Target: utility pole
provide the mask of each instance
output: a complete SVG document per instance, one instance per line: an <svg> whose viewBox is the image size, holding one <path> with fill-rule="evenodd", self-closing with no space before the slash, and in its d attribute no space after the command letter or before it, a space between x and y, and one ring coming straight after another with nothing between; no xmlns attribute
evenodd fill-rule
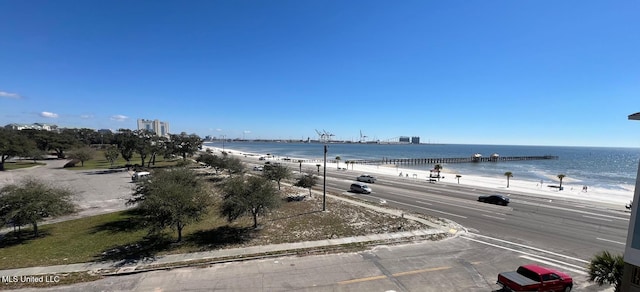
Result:
<svg viewBox="0 0 640 292"><path fill-rule="evenodd" d="M324 148L324 160L323 179L323 207L322 211L326 211L326 165L327 149L328 147L325 143Z"/></svg>

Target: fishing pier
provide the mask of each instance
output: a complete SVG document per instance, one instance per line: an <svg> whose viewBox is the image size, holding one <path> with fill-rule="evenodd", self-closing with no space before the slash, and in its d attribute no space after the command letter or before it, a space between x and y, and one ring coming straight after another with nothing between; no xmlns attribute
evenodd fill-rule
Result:
<svg viewBox="0 0 640 292"><path fill-rule="evenodd" d="M494 154L488 157L484 157L477 154L472 155L474 156L466 157L433 158L384 158L381 160L361 160L349 161L350 163L361 164L377 164L412 165L430 164L451 163L471 163L490 162L513 161L536 160L550 160L557 159L560 157L551 155L535 156L501 156Z"/></svg>

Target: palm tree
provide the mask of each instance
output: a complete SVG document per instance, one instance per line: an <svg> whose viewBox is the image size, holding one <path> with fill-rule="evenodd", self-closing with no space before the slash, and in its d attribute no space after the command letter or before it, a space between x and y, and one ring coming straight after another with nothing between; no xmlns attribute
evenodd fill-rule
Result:
<svg viewBox="0 0 640 292"><path fill-rule="evenodd" d="M594 282L601 286L605 284L613 284L616 292L621 291L621 287L624 264L623 255L612 255L607 251L603 251L600 253L595 255L591 260L589 265L588 265L589 281Z"/></svg>
<svg viewBox="0 0 640 292"><path fill-rule="evenodd" d="M459 181L461 177L461 175L457 174L456 177L459 185Z"/></svg>
<svg viewBox="0 0 640 292"><path fill-rule="evenodd" d="M564 189L562 187L562 182L564 177L567 177L563 174L560 174L556 176L558 177L560 181L559 186L559 190L560 190Z"/></svg>
<svg viewBox="0 0 640 292"><path fill-rule="evenodd" d="M512 172L507 171L507 172L504 173L504 174L507 178L507 188L509 188L509 182L511 177L513 177L513 176Z"/></svg>
<svg viewBox="0 0 640 292"><path fill-rule="evenodd" d="M336 156L335 161L336 159L337 165L338 170L339 168L339 162L341 159L341 157L340 156Z"/></svg>
<svg viewBox="0 0 640 292"><path fill-rule="evenodd" d="M440 172L443 167L439 164L436 164L434 167L434 168L437 172L438 178L438 182L440 179Z"/></svg>

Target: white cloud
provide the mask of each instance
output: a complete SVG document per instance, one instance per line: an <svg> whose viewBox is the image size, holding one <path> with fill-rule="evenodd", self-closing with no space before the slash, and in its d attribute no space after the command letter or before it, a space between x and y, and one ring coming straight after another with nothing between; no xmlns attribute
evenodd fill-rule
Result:
<svg viewBox="0 0 640 292"><path fill-rule="evenodd" d="M93 115L84 114L79 116L83 119L89 119L93 118Z"/></svg>
<svg viewBox="0 0 640 292"><path fill-rule="evenodd" d="M252 132L250 130L246 130L242 133L248 134Z"/></svg>
<svg viewBox="0 0 640 292"><path fill-rule="evenodd" d="M59 115L55 113L49 112L48 112L44 111L46 112L42 112L39 114L41 117L50 118L58 118Z"/></svg>
<svg viewBox="0 0 640 292"><path fill-rule="evenodd" d="M2 97L14 99L21 99L24 98L20 95L15 93L6 92L4 91L0 91L0 97Z"/></svg>
<svg viewBox="0 0 640 292"><path fill-rule="evenodd" d="M216 131L221 132L222 130L223 129L217 128Z"/></svg>
<svg viewBox="0 0 640 292"><path fill-rule="evenodd" d="M128 119L128 117L123 115L115 115L111 117L111 120L115 121L119 121L120 122L124 121Z"/></svg>

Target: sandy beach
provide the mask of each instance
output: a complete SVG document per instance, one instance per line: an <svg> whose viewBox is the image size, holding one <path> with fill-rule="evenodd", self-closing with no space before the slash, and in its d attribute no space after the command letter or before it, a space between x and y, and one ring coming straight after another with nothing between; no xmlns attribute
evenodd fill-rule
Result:
<svg viewBox="0 0 640 292"><path fill-rule="evenodd" d="M440 171L441 179L436 183L455 184L492 189L501 193L517 192L550 199L559 198L581 201L601 202L624 209L624 205L633 200L634 186L621 186L619 190L613 190L585 185L577 182L569 177L564 178L562 183L563 191L559 190L560 180L556 177L549 177L541 181L524 180L514 176L509 179L509 185L507 189L507 177L489 177L459 173L453 173L445 168ZM355 173L353 175L369 174L381 177L388 176L403 177L408 180L418 180L425 181L429 179L430 172L398 167L391 165L372 165L350 164L346 171ZM232 155L238 155L256 158L256 163L262 162L257 159L263 155L233 150L225 147L226 152ZM336 164L327 162L327 170L335 170L348 167L345 163ZM205 146L205 149L211 149L215 155L222 152L221 148ZM315 167L316 162L302 164ZM279 160L282 158L266 158L270 160ZM288 157L293 161L299 160L298 158ZM461 176L458 180L457 175Z"/></svg>

